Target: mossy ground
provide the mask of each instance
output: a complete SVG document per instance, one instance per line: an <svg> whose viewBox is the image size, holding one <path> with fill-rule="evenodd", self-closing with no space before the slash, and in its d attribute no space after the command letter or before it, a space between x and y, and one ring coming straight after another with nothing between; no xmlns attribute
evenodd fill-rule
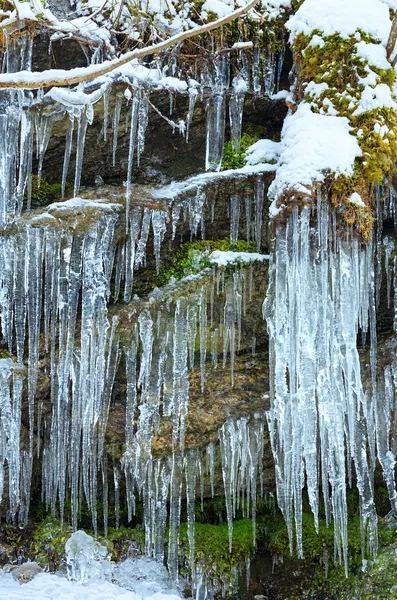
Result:
<svg viewBox="0 0 397 600"><path fill-rule="evenodd" d="M266 555L276 557L278 566L268 572L260 585L265 585L266 581L274 581L272 596L275 600L317 600L321 599L338 600L383 600L397 598L397 591L395 575L397 564L397 527L380 516L379 529L380 551L376 559L367 563L366 571L362 567L362 543L358 513L358 495L353 491L348 494L349 579L345 578L344 567L333 564L334 546L333 527L327 527L321 514L318 536L315 531L313 518L309 511L307 498L304 503L303 522L303 546L305 561L298 561L295 554L290 555L289 544L285 522L270 496L258 499L257 512L257 548L253 543L252 520L245 518L241 506L237 511L233 527L233 546L230 554L225 499L220 497L195 503L195 563L205 569L209 580L222 581L226 586L233 582L236 567L244 571L247 558L257 556L264 561ZM16 560L20 557L38 561L44 568L53 571L65 566L64 545L71 533L71 527L65 523L61 528L60 521L46 516L36 525L23 530L3 523L0 530L0 543L9 546L9 560ZM141 525L132 528L124 524L117 530L110 527L106 537L102 534L97 537L101 544L106 544L113 560L119 561L142 552L144 547L144 531ZM180 537L180 555L182 570L187 572L189 552L186 517L186 503L183 501ZM387 513L389 507L386 490L379 485L376 492L376 500L379 514ZM288 590L277 591L277 580L294 570L294 582L289 585ZM324 566L327 556L329 564L328 575ZM40 510L34 517L39 518ZM87 533L93 535L88 527Z"/></svg>

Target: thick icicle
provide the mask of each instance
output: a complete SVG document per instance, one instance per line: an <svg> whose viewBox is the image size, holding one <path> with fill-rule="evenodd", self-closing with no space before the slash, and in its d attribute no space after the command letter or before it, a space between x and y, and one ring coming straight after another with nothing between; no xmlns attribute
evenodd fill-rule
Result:
<svg viewBox="0 0 397 600"><path fill-rule="evenodd" d="M245 78L241 74L233 79L232 88L232 93L230 97L229 110L230 123L231 141L234 152L238 153L240 149L243 113L245 94L248 88Z"/></svg>
<svg viewBox="0 0 397 600"><path fill-rule="evenodd" d="M335 217L328 212L328 207L319 200L317 210L317 232L310 229L310 208L294 208L285 228L278 227L271 263L269 292L264 308L270 339L271 403L268 419L272 448L275 460L278 503L284 515L292 545L293 519L295 523L298 554L302 557L302 490L306 479L310 503L317 526L319 499L320 476L327 518L332 514L334 522L335 545L338 558L347 566L347 544L346 463L349 456L354 461L359 493L362 529L367 532L370 546L375 551L377 519L374 504L371 466L366 451L365 416L366 401L362 390L359 356L357 350L357 328L367 317L362 311L371 305L373 272L371 247L361 247L357 240L344 241L333 237Z"/></svg>

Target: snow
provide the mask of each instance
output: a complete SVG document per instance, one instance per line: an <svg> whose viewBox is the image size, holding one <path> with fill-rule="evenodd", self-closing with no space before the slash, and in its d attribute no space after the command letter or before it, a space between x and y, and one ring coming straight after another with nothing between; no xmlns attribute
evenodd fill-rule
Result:
<svg viewBox="0 0 397 600"><path fill-rule="evenodd" d="M349 198L349 202L350 202L360 207L366 207L365 203L362 200L361 196L356 192L354 192Z"/></svg>
<svg viewBox="0 0 397 600"><path fill-rule="evenodd" d="M221 0L206 0L202 7L202 11L215 13L219 17L223 17L228 15L232 13L234 8L234 4L233 1ZM203 16L205 17L205 13Z"/></svg>
<svg viewBox="0 0 397 600"><path fill-rule="evenodd" d="M17 11L17 13L20 19L36 20L36 17L30 6L28 2L23 2L18 0L14 0L13 3L14 4Z"/></svg>
<svg viewBox="0 0 397 600"><path fill-rule="evenodd" d="M368 64L377 68L386 70L391 68L391 65L387 59L386 55L386 51L385 47L379 44L367 43L361 40L356 46L357 53L359 57L365 60Z"/></svg>
<svg viewBox="0 0 397 600"><path fill-rule="evenodd" d="M269 259L269 255L260 254L260 253L239 252L227 251L213 251L208 257L210 262L220 267L225 267L225 266L237 263L241 263L262 262Z"/></svg>
<svg viewBox="0 0 397 600"><path fill-rule="evenodd" d="M277 161L279 157L280 151L280 143L267 139L262 139L247 148L245 155L246 165L257 165L260 163L268 163Z"/></svg>
<svg viewBox="0 0 397 600"><path fill-rule="evenodd" d="M281 90L275 94L270 95L270 99L273 100L277 101L280 100L286 100L290 94L289 90Z"/></svg>
<svg viewBox="0 0 397 600"><path fill-rule="evenodd" d="M142 600L142 596L107 581L91 581L87 584L83 584L75 581L69 581L64 577L45 573L37 575L32 581L25 584L21 584L13 579L12 575L0 571L0 597L6 600ZM147 600L180 600L180 597L174 594L167 594L158 592L146 597Z"/></svg>
<svg viewBox="0 0 397 600"><path fill-rule="evenodd" d="M397 110L397 104L392 95L392 92L387 84L379 84L374 88L367 86L362 92L358 107L356 109L352 115L356 116L368 111L374 110L385 107Z"/></svg>
<svg viewBox="0 0 397 600"><path fill-rule="evenodd" d="M269 19L275 19L283 13L285 9L288 9L291 5L291 0L266 0L266 8L269 14Z"/></svg>
<svg viewBox="0 0 397 600"><path fill-rule="evenodd" d="M61 212L63 211L72 212L76 210L80 211L86 209L98 209L104 212L112 212L122 210L122 205L118 203L109 203L105 200L101 200L97 199L96 201L76 197L62 202L56 202L48 205L46 209L49 213L54 212Z"/></svg>
<svg viewBox="0 0 397 600"><path fill-rule="evenodd" d="M316 99L318 99L329 87L327 83L325 82L319 84L312 81L310 82L309 82L305 89L305 95L307 94L311 96Z"/></svg>
<svg viewBox="0 0 397 600"><path fill-rule="evenodd" d="M325 44L325 43L322 37L316 34L314 34L309 44L309 47L316 47L323 48Z"/></svg>
<svg viewBox="0 0 397 600"><path fill-rule="evenodd" d="M241 50L242 49L248 49L253 47L253 43L252 41L249 41L245 42L237 42L233 44L232 48Z"/></svg>
<svg viewBox="0 0 397 600"><path fill-rule="evenodd" d="M247 165L239 169L231 169L218 172L211 172L205 173L195 176L183 181L172 181L169 185L156 189L152 189L151 193L154 198L174 199L177 197L210 184L214 183L223 179L235 179L272 172L276 171L276 165L272 164L261 164L255 165Z"/></svg>
<svg viewBox="0 0 397 600"><path fill-rule="evenodd" d="M310 195L312 185L316 182L324 182L325 172L329 171L337 175L343 174L348 176L352 174L355 158L361 155L361 150L355 137L350 134L351 128L346 117L327 116L313 113L309 104L302 102L294 114L289 114L285 120L282 133L280 157L277 167L276 177L269 189L269 195L274 199L271 209L274 210L278 199L285 191L295 191Z"/></svg>
<svg viewBox="0 0 397 600"><path fill-rule="evenodd" d="M391 25L388 7L380 0L305 0L294 15L290 18L286 25L291 33L290 39L292 42L299 33L310 35L313 30L319 30L326 36L337 34L344 38L354 35L358 29L370 34L383 43L387 42Z"/></svg>

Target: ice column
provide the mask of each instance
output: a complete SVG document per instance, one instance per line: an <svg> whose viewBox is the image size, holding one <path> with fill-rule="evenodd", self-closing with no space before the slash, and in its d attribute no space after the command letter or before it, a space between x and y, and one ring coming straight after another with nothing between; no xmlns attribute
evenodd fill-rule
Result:
<svg viewBox="0 0 397 600"><path fill-rule="evenodd" d="M307 206L300 211L296 206L285 227L278 227L270 266L270 285L264 308L270 339L271 407L268 415L271 443L275 461L278 503L285 517L292 547L294 521L298 554L302 557L302 490L306 482L310 502L317 527L320 486L323 494L327 520L333 515L336 553L347 569L347 514L346 495L347 465L351 459L354 463L360 500L361 523L372 551L376 549L377 520L373 498L372 474L367 450L366 417L366 400L362 389L359 356L357 350L357 332L359 325L365 330L368 325L368 309L373 299L372 247L362 247L356 239L345 241L333 236L335 216L329 213L326 204L319 202L317 213L317 229L312 229L310 223L311 211Z"/></svg>

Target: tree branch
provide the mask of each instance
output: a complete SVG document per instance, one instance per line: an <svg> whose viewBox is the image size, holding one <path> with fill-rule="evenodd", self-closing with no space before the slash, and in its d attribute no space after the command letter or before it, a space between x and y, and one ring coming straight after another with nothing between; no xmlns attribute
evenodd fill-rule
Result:
<svg viewBox="0 0 397 600"><path fill-rule="evenodd" d="M245 14L259 1L251 0L248 4L223 17L211 22L177 34L168 39L156 44L129 52L119 58L96 65L92 65L88 67L72 69L68 71L54 70L49 70L41 72L32 72L24 71L7 74L0 74L0 88L38 89L47 87L75 85L107 74L135 59L142 58L146 56L156 54L182 41L219 28Z"/></svg>
<svg viewBox="0 0 397 600"><path fill-rule="evenodd" d="M397 12L396 12L393 19L389 36L386 48L387 56L388 59L390 60L394 51L396 45L397 37Z"/></svg>

